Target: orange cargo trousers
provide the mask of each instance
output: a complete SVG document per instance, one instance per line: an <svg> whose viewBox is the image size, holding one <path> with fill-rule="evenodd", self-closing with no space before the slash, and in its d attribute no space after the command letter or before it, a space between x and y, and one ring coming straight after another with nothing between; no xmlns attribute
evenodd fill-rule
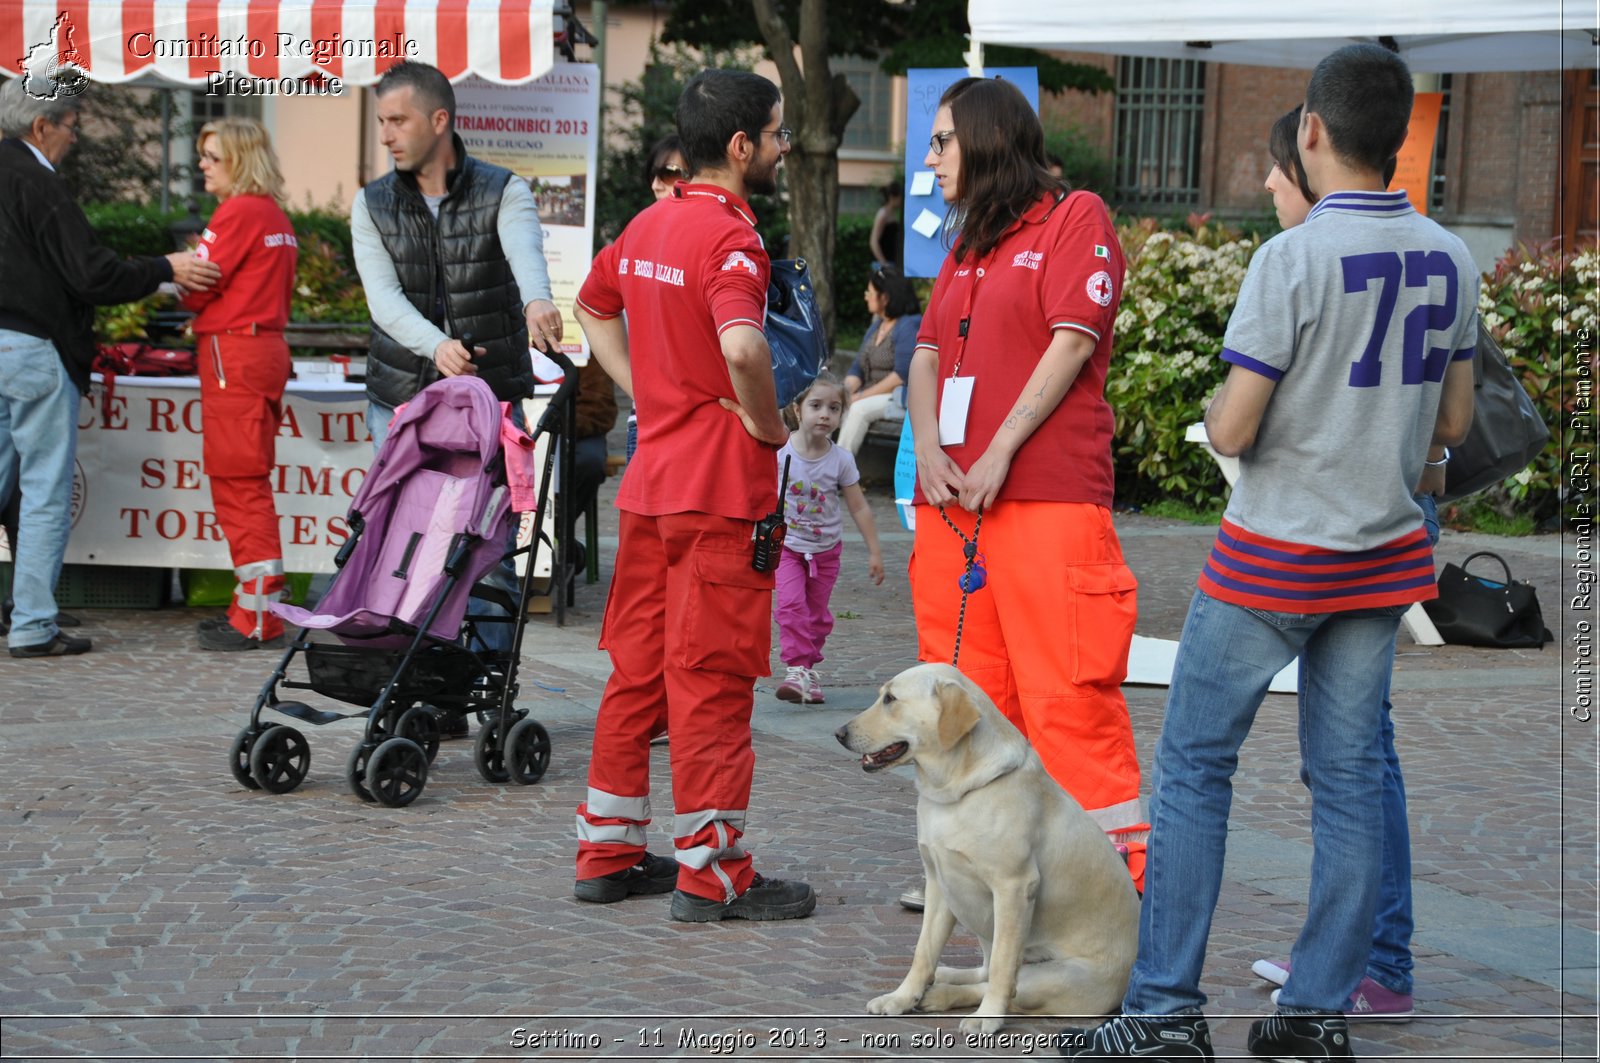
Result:
<svg viewBox="0 0 1600 1063"><path fill-rule="evenodd" d="M1139 798L1140 774L1130 717L1121 691L1137 613L1136 580L1125 563L1109 510L1094 504L1040 501L1001 501L984 512L977 547L986 585L967 596L958 665L1027 737L1050 774L1118 842L1141 842L1145 831ZM945 523L936 507L918 504L910 577L921 661L950 662L954 653L962 595L958 580L965 570L962 539ZM967 539L972 539L976 516L951 504L944 512Z"/></svg>

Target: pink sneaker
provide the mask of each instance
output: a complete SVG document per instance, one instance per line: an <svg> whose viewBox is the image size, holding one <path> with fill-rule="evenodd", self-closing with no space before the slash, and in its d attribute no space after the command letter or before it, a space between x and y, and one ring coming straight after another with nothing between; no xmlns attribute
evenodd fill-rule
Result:
<svg viewBox="0 0 1600 1063"><path fill-rule="evenodd" d="M804 670L805 678L805 702L809 704L824 704L825 699L816 671L808 668Z"/></svg>
<svg viewBox="0 0 1600 1063"><path fill-rule="evenodd" d="M778 687L776 691L777 698L786 702L801 703L806 700L806 690L807 686L806 669L800 666L789 666L784 680Z"/></svg>
<svg viewBox="0 0 1600 1063"><path fill-rule="evenodd" d="M1364 977L1352 994L1351 1005L1346 1014L1350 1021L1407 1021L1414 1015L1414 1000L1412 995L1397 993L1388 989L1370 977Z"/></svg>
<svg viewBox="0 0 1600 1063"><path fill-rule="evenodd" d="M1350 1003L1345 1013L1350 1022L1373 1021L1407 1021L1414 1016L1414 999L1412 995L1393 992L1370 977L1364 977L1351 995ZM1271 995L1272 1004L1277 1005L1281 990L1274 990ZM1269 961L1256 961L1258 966ZM1264 977L1270 977L1257 970Z"/></svg>

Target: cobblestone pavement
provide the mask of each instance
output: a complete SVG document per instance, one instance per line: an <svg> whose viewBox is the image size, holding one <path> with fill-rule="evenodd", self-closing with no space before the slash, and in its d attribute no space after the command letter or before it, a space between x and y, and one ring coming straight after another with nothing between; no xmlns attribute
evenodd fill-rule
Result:
<svg viewBox="0 0 1600 1063"><path fill-rule="evenodd" d="M661 896L596 907L572 900L573 811L583 794L592 723L608 664L595 647L605 585L581 586L565 627L539 616L527 628L521 701L550 729L551 770L533 787L483 783L466 742L444 744L422 797L404 810L364 804L346 791L343 766L359 725L304 727L313 749L310 778L290 795L246 791L226 771L227 751L272 663L267 654L201 654L192 643L197 610L85 612L95 651L83 658L0 663L0 1008L5 1058L511 1058L945 1058L1054 1056L1037 1042L1060 1023L1019 1019L995 1043L968 1045L952 1016L866 1017L864 1002L896 984L909 962L920 921L894 901L916 874L913 780L903 771L869 778L831 738L834 728L872 700L877 683L915 662L905 567L910 546L881 487L871 488L891 577L878 589L864 578L860 543L848 543L820 706L785 706L764 679L755 704L757 771L747 841L764 873L807 879L820 895L815 917L790 924L672 924ZM1564 712L1558 647L1531 652L1414 647L1402 639L1393 698L1414 826L1419 1015L1412 1023L1357 1026L1357 1051L1364 1059L1595 1059L1596 733ZM1308 800L1297 778L1293 698L1270 696L1244 751L1236 784L1227 873L1203 981L1219 1054L1241 1058L1248 1022L1271 1009L1251 961L1286 955L1302 915L1309 861ZM1175 639L1212 531L1132 514L1117 517L1127 555L1140 580L1141 634ZM1447 533L1439 557L1457 560L1488 542L1539 588L1552 626L1561 621L1558 540L1497 541ZM1160 727L1164 689L1126 689L1145 767ZM658 812L669 807L668 748L653 751ZM976 939L958 930L946 962L977 963ZM603 507L602 545L615 549L615 512Z"/></svg>

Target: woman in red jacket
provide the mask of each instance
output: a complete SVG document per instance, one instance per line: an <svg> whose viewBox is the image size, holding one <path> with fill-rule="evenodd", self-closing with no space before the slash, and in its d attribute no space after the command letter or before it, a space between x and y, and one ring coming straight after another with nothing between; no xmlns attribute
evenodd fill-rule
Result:
<svg viewBox="0 0 1600 1063"><path fill-rule="evenodd" d="M1113 523L1112 412L1103 394L1124 274L1123 254L1104 203L1092 193L1071 191L1047 169L1041 124L1022 93L1005 81L967 78L953 84L941 98L924 167L932 171L952 212L953 245L932 291L909 370L907 411L914 425L919 495L910 573L921 660L950 662L959 648L959 666L1027 736L1049 772L1115 840L1135 848L1144 835L1133 729L1121 692L1136 614L1136 580L1124 561ZM962 579L972 557L987 571L985 584Z"/></svg>
<svg viewBox="0 0 1600 1063"><path fill-rule="evenodd" d="M271 480L284 388L290 372L290 357L283 333L288 318L298 247L291 223L282 209L284 181L266 129L254 119L227 118L205 124L196 141L206 190L220 201L196 252L222 269L222 280L210 291L189 293L183 301L196 315L203 426L203 456L219 527L228 542L238 584L226 617L200 622L198 636L202 650L247 650L282 641L283 623L268 610L284 588L284 566Z"/></svg>

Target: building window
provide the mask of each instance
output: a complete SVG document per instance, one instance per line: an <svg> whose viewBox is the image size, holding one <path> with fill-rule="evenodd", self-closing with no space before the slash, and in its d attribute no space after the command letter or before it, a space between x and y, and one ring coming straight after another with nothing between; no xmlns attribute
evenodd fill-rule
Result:
<svg viewBox="0 0 1600 1063"><path fill-rule="evenodd" d="M841 216L850 215L874 215L883 201L878 187L855 186L841 185L839 189L838 212Z"/></svg>
<svg viewBox="0 0 1600 1063"><path fill-rule="evenodd" d="M842 56L829 59L833 73L843 74L861 101L861 106L850 119L842 138L841 149L892 154L896 148L893 108L893 78L881 70L876 61L857 57Z"/></svg>
<svg viewBox="0 0 1600 1063"><path fill-rule="evenodd" d="M1430 214L1436 214L1444 208L1446 188L1446 165L1448 144L1448 135L1452 97L1452 78L1450 74L1440 76L1437 90L1442 96L1440 117L1435 144L1435 150L1432 167L1432 179L1428 204Z"/></svg>
<svg viewBox="0 0 1600 1063"><path fill-rule="evenodd" d="M174 158L183 160L190 172L190 196L204 193L204 179L198 168L198 158L193 149L195 138L206 123L226 117L245 117L259 119L263 116L261 98L230 95L211 95L201 91L187 92L188 114L186 121L174 122L179 141L185 146L183 151L174 151ZM185 94L178 93L179 100Z"/></svg>
<svg viewBox="0 0 1600 1063"><path fill-rule="evenodd" d="M1205 94L1205 65L1202 61L1126 57L1119 59L1115 116L1115 179L1118 197L1123 205L1136 208L1184 208L1197 206L1200 198L1200 152Z"/></svg>

